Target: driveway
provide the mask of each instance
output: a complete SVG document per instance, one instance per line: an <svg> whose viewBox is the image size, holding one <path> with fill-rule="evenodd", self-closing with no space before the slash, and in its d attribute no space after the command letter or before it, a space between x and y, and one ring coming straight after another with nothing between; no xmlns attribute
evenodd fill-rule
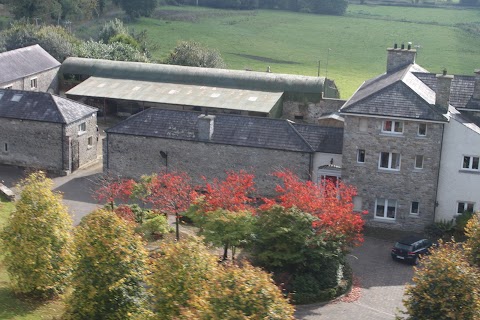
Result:
<svg viewBox="0 0 480 320"><path fill-rule="evenodd" d="M363 245L353 250L348 259L359 282L360 290L360 298L354 302L343 302L329 303L324 305L318 304L299 306L297 308L296 316L298 319L319 320L349 320L353 319L360 320L374 320L395 319L395 314L400 314L398 310L403 310L402 303L403 296L406 283L410 282L413 276L413 266L393 261L390 256L391 242L370 237L366 237Z"/></svg>

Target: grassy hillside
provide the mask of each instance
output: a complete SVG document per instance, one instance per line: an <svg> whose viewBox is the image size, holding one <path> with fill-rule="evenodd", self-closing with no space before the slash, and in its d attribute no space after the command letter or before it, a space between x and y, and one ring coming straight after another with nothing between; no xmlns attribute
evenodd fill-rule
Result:
<svg viewBox="0 0 480 320"><path fill-rule="evenodd" d="M437 8L421 8L382 6L350 5L347 15L342 17L262 10L244 12L188 7L163 7L158 9L152 18L144 18L128 26L138 31L144 29L148 31L150 42L158 47L153 53L155 59L164 59L179 40L196 40L220 51L228 64L229 68L240 69L266 70L269 65L274 72L311 75L315 76L317 72L318 60L321 60L321 75L325 75L328 48L330 50L328 65L328 76L335 80L339 86L343 98L348 98L363 81L384 71L386 62L386 48L396 42L412 42L416 45L420 45L417 62L433 72L440 72L445 66L450 73L465 74L473 74L473 70L480 67L478 58L480 54L480 36L465 31L459 23L464 23L468 26L480 26L480 10L468 10Z"/></svg>

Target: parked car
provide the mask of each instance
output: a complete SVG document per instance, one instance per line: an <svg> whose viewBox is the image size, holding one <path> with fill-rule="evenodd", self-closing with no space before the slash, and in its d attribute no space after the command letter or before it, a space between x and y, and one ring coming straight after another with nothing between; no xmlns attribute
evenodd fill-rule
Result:
<svg viewBox="0 0 480 320"><path fill-rule="evenodd" d="M418 264L419 258L422 255L429 253L429 249L432 245L431 241L422 237L416 236L408 236L395 243L395 244L391 251L391 255L393 260L400 260L408 262L415 265Z"/></svg>

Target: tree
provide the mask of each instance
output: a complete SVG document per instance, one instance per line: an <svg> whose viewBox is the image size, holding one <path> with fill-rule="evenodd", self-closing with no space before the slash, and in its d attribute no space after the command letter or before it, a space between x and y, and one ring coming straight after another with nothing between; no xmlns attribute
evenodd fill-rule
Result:
<svg viewBox="0 0 480 320"><path fill-rule="evenodd" d="M40 1L32 0L7 0L6 3L12 8L12 12L17 19L24 18L31 19L38 18L45 22L49 22L53 20L57 21L60 17L64 19L67 17L76 19L85 18L89 19L100 5L99 0L44 0Z"/></svg>
<svg viewBox="0 0 480 320"><path fill-rule="evenodd" d="M124 10L126 14L132 18L136 18L144 16L146 17L150 16L153 12L157 5L157 0L138 0L134 1L128 0L117 0L113 2L121 7Z"/></svg>
<svg viewBox="0 0 480 320"><path fill-rule="evenodd" d="M216 271L215 278L211 281L206 282L207 287L203 290L201 294L196 295L182 311L180 319L196 320L219 319L259 319L281 320L294 319L294 309L283 296L281 292L272 280L268 273L258 268L253 267L247 262L242 262L242 266L231 264L220 265Z"/></svg>
<svg viewBox="0 0 480 320"><path fill-rule="evenodd" d="M94 198L98 201L106 202L110 207L111 211L115 209L115 200L119 200L123 202L128 201L132 194L136 185L134 180L130 179L122 179L104 175L97 182L98 187L94 194Z"/></svg>
<svg viewBox="0 0 480 320"><path fill-rule="evenodd" d="M464 246L465 252L469 261L473 264L480 267L480 213L476 213L469 219L465 228L465 232L467 239Z"/></svg>
<svg viewBox="0 0 480 320"><path fill-rule="evenodd" d="M120 19L116 18L113 20L106 21L99 33L99 35L98 39L104 43L108 43L111 38L120 34L124 34L128 35L129 33L127 27L125 27L123 23Z"/></svg>
<svg viewBox="0 0 480 320"><path fill-rule="evenodd" d="M341 182L335 183L331 181L323 181L321 187L310 181L302 181L290 171L279 171L272 174L282 180L282 185L276 185L276 192L280 195L275 199L264 199L265 204L261 208L267 210L275 204L279 204L286 208L296 207L302 211L309 213L318 218L313 224L318 233L322 233L335 240L342 238L346 246L352 246L360 244L363 240L362 233L364 222L360 215L353 212L353 198L356 194L356 189Z"/></svg>
<svg viewBox="0 0 480 320"><path fill-rule="evenodd" d="M414 285L407 286L406 293L407 298L404 302L409 318L413 320L432 319L480 319L479 279L478 271L467 262L460 247L455 243L440 243L437 248L431 249L431 255L424 257L421 268L417 268L413 280Z"/></svg>
<svg viewBox="0 0 480 320"><path fill-rule="evenodd" d="M130 319L145 312L144 305L146 297L143 286L145 279L147 253L139 236L135 235L131 225L116 216L115 212L104 210L97 210L83 218L75 233L76 266L73 272L72 281L73 292L67 301L66 314L66 319Z"/></svg>
<svg viewBox="0 0 480 320"><path fill-rule="evenodd" d="M217 50L211 49L204 47L199 43L194 41L183 41L179 42L170 55L165 61L166 64L172 64L177 65L198 67L213 68L226 68L226 64L220 54Z"/></svg>
<svg viewBox="0 0 480 320"><path fill-rule="evenodd" d="M189 176L183 172L179 173L173 172L162 172L151 176L143 177L144 191L145 196L142 200L151 204L153 209L168 215L174 215L176 220L176 239L179 240L179 224L181 214L187 211L193 201L198 196Z"/></svg>
<svg viewBox="0 0 480 320"><path fill-rule="evenodd" d="M52 192L53 182L42 172L31 173L26 179L21 181L18 187L22 190L20 200L15 204L16 210L9 218L5 227L1 234L5 254L4 261L11 280L11 284L14 291L19 294L28 295L37 298L50 298L56 296L64 290L72 268L72 257L71 252L72 246L71 231L73 223L65 207L62 203L61 194Z"/></svg>
<svg viewBox="0 0 480 320"><path fill-rule="evenodd" d="M173 319L180 315L181 308L188 308L192 299L197 295L204 295L205 282L217 274L218 263L213 255L209 253L207 249L199 239L188 239L184 241L171 243L162 243L158 251L158 255L153 263L152 273L148 280L152 301L153 310L157 315L159 319Z"/></svg>
<svg viewBox="0 0 480 320"><path fill-rule="evenodd" d="M138 49L131 45L119 42L115 42L108 44L106 44L89 40L80 44L76 49L75 55L82 58L101 59L120 61L148 62L149 62L149 58L143 53L138 50Z"/></svg>

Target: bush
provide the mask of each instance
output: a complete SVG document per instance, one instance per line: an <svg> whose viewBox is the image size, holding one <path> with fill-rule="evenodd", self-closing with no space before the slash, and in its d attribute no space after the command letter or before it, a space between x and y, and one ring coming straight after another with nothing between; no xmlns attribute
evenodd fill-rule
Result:
<svg viewBox="0 0 480 320"><path fill-rule="evenodd" d="M465 251L469 260L475 265L480 266L480 214L477 213L469 220L465 228L465 233L468 238L464 245Z"/></svg>
<svg viewBox="0 0 480 320"><path fill-rule="evenodd" d="M183 41L178 44L170 54L170 56L166 59L165 63L170 64L186 66L202 67L211 68L225 68L226 66L224 61L220 54L217 50L211 49L203 47L200 43L193 41Z"/></svg>
<svg viewBox="0 0 480 320"><path fill-rule="evenodd" d="M434 240L437 239L442 239L447 240L451 239L454 234L455 229L455 225L454 220L446 221L448 220L441 220L443 221L436 222L425 227L424 232L427 237Z"/></svg>
<svg viewBox="0 0 480 320"><path fill-rule="evenodd" d="M140 47L139 43L131 36L126 34L117 34L109 39L108 42L109 44L116 43L116 42L126 44L131 46L138 50Z"/></svg>
<svg viewBox="0 0 480 320"><path fill-rule="evenodd" d="M111 38L115 36L120 34L124 34L128 35L128 29L126 28L121 20L116 18L116 19L108 21L104 24L101 30L100 30L98 39L104 43L108 43Z"/></svg>
<svg viewBox="0 0 480 320"><path fill-rule="evenodd" d="M455 230L459 233L463 235L465 230L465 228L468 222L472 217L473 216L473 212L465 211L467 212L462 213L462 214L455 217Z"/></svg>
<svg viewBox="0 0 480 320"><path fill-rule="evenodd" d="M173 231L173 229L169 225L166 216L158 214L148 216L145 220L137 229L137 232L141 233L146 239L151 240L155 240L160 238L164 235Z"/></svg>

